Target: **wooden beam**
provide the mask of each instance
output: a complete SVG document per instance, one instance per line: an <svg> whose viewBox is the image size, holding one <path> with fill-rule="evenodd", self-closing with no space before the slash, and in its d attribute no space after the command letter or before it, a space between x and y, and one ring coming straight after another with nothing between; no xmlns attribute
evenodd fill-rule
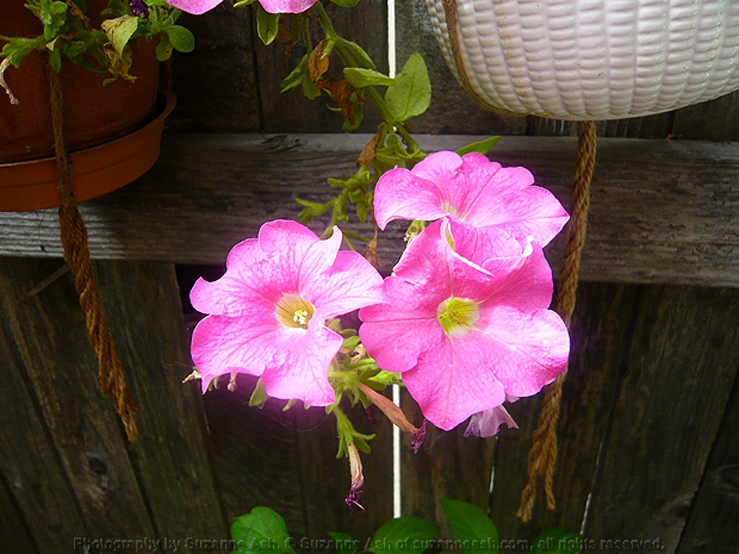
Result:
<svg viewBox="0 0 739 554"><path fill-rule="evenodd" d="M128 259L191 263L221 264L233 244L256 233L260 224L274 218L294 218L300 209L293 199L295 195L319 202L329 200L333 191L324 180L353 172L355 159L370 136L337 134L275 135L181 134L164 137L161 158L149 173L125 188L80 206L88 226L92 256L98 259ZM589 232L583 258L582 279L595 281L739 286L739 145L735 143L600 138L596 174L593 185ZM504 137L489 156L505 165L524 165L532 171L539 185L547 187L568 206L568 186L574 166L576 140L569 137ZM0 214L0 255L44 257L61 257L57 217L53 209L34 212ZM394 222L381 237L380 253L386 266L392 266L401 251L405 222ZM418 140L427 151L456 148L482 137L425 135ZM561 237L550 246L547 254L555 267L559 262ZM370 233L369 226L358 225L354 219L345 229ZM321 231L324 221L311 225Z"/></svg>

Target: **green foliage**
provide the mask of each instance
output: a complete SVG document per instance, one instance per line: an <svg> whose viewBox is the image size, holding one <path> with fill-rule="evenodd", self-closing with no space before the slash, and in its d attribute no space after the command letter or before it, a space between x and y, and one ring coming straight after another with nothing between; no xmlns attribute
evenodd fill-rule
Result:
<svg viewBox="0 0 739 554"><path fill-rule="evenodd" d="M128 73L131 62L126 46L133 40L139 37L150 38L160 34L161 40L155 51L160 62L169 59L173 50L188 52L194 50L194 38L191 32L183 27L174 24L182 11L173 8L163 0L145 0L149 8L149 19L134 15L128 3L122 0L109 0L108 7L101 12L104 19L99 30L90 25L84 0L65 1L57 0L29 0L25 6L43 23L43 34L37 37L0 37L6 43L0 52L0 56L8 58L15 67L19 66L24 57L34 50L47 53L53 70L60 71L63 57L97 74L105 74L104 68L108 70L114 79L118 77L133 79ZM109 57L105 53L110 46L115 54Z"/></svg>
<svg viewBox="0 0 739 554"><path fill-rule="evenodd" d="M433 538L439 531L439 527L432 523L416 517L402 517L388 521L383 524L374 535L368 547L364 552L371 552L375 554L419 554L429 547Z"/></svg>
<svg viewBox="0 0 739 554"><path fill-rule="evenodd" d="M257 6L257 28L258 36L265 45L271 44L277 36L279 25L279 14L272 14L268 12L259 4Z"/></svg>
<svg viewBox="0 0 739 554"><path fill-rule="evenodd" d="M466 554L497 554L499 545L497 528L482 510L468 503L449 499L441 499L440 502L445 513L448 524L454 538Z"/></svg>
<svg viewBox="0 0 739 554"><path fill-rule="evenodd" d="M236 544L235 554L296 554L291 545L291 539L287 532L286 524L281 516L267 507L260 506L254 508L251 512L238 518L231 527L231 536Z"/></svg>
<svg viewBox="0 0 739 554"><path fill-rule="evenodd" d="M349 8L356 6L359 0L332 0L332 2L342 7Z"/></svg>
<svg viewBox="0 0 739 554"><path fill-rule="evenodd" d="M492 136L492 137L479 141L470 144L455 151L461 156L468 153L475 152L485 155L498 143L501 137L499 136Z"/></svg>
<svg viewBox="0 0 739 554"><path fill-rule="evenodd" d="M393 118L389 123L401 123L411 118L423 114L429 106L431 99L431 86L427 68L422 56L416 52L408 59L401 72L395 79L395 83L387 89L384 99Z"/></svg>
<svg viewBox="0 0 739 554"><path fill-rule="evenodd" d="M344 75L351 84L357 88L360 88L377 85L382 86L390 86L395 84L395 79L389 77L372 69L358 68L346 68L342 71Z"/></svg>

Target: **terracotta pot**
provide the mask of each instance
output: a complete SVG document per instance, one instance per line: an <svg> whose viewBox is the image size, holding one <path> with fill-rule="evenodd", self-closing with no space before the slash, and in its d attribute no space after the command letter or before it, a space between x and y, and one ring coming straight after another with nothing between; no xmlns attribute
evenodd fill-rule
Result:
<svg viewBox="0 0 739 554"><path fill-rule="evenodd" d="M133 43L134 61L130 73L136 77L135 83L120 79L104 86L105 76L96 75L64 58L60 74L64 99L64 124L68 150L76 150L115 139L143 126L155 116L157 97L159 64L154 53L155 43L141 39ZM34 51L23 59L19 68L10 67L5 74L5 79L20 103L12 106L4 93L0 97L0 163L47 157L53 154L53 141L49 95L49 82L45 60L40 53ZM19 1L5 2L0 20L0 35L33 37L44 33L40 21ZM107 0L88 0L88 14L98 14L107 4Z"/></svg>
<svg viewBox="0 0 739 554"><path fill-rule="evenodd" d="M447 62L464 87L481 103L491 108L515 113L574 120L630 118L669 111L722 96L739 88L739 3L735 0L427 0L437 37Z"/></svg>

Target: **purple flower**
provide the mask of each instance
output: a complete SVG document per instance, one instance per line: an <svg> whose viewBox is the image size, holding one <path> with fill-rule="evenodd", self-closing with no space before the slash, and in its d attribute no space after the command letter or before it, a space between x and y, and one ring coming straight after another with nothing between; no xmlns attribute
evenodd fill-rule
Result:
<svg viewBox="0 0 739 554"><path fill-rule="evenodd" d="M518 239L521 244L531 241L545 247L570 218L555 197L546 189L532 185L534 178L528 170L522 167L504 168L476 152L461 156L453 152L441 151L430 155L412 169L396 168L387 172L380 178L375 190L374 207L376 220L381 230L393 219L430 220L448 217L483 234L507 234Z"/></svg>
<svg viewBox="0 0 739 554"><path fill-rule="evenodd" d="M258 0L264 10L270 13L302 13L314 5L317 0ZM199 15L211 10L220 4L224 0L166 0L169 4L191 14Z"/></svg>
<svg viewBox="0 0 739 554"><path fill-rule="evenodd" d="M335 226L332 237L321 241L309 228L292 221L278 220L262 225L257 238L248 239L235 246L229 254L226 274L214 283L199 279L190 293L192 304L199 311L210 314L195 327L191 348L193 360L201 374L203 392L214 377L231 372L260 375L269 396L284 399L299 399L311 405L322 406L335 402L335 392L328 382L328 367L342 344L342 337L325 325L326 320L383 300L380 274L358 253L339 250L342 240L341 231Z"/></svg>
<svg viewBox="0 0 739 554"><path fill-rule="evenodd" d="M508 395L520 397L533 395L564 371L569 351L569 338L565 324L557 314L547 309L551 300L552 288L551 272L539 245L531 245L522 255L516 239L495 239L500 257L486 258L489 250L474 229L444 220L432 224L411 243L391 276L383 282L388 304L378 304L361 309L359 335L367 351L382 369L401 372L408 391L419 404L425 417L438 427L448 431L472 415L501 405Z"/></svg>
<svg viewBox="0 0 739 554"><path fill-rule="evenodd" d="M142 15L145 20L148 20L149 14L149 7L144 0L130 0L129 4L133 14L137 16Z"/></svg>

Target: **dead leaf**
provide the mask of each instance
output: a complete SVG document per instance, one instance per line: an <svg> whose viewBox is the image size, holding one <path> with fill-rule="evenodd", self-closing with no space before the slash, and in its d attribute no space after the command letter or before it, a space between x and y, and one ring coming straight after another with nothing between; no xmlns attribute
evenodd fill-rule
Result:
<svg viewBox="0 0 739 554"><path fill-rule="evenodd" d="M356 163L357 167L370 165L374 159L375 155L375 151L380 139L380 129L378 129L377 133L373 136L371 140L365 145Z"/></svg>
<svg viewBox="0 0 739 554"><path fill-rule="evenodd" d="M328 38L324 38L314 49L309 56L308 65L311 79L316 85L321 78L329 68L329 57L325 51L328 44Z"/></svg>

